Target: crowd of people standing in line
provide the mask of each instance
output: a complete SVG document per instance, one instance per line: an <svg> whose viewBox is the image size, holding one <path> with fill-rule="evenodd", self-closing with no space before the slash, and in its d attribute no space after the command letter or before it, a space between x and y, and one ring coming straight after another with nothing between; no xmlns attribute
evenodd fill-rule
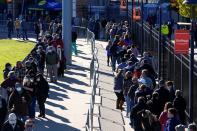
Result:
<svg viewBox="0 0 197 131"><path fill-rule="evenodd" d="M107 54L107 65L112 67L112 71L115 73L114 80L114 91L117 97L116 105L116 109L123 111L124 110L123 106L126 102L126 116L130 118L130 123L132 128L136 131L184 131L186 127L186 116L185 112L187 104L185 99L184 99L182 91L176 90L173 81L166 81L162 79L157 79L157 65L154 56L149 52L144 52L142 57L140 57L137 46L137 43L134 42L130 32L131 30L127 21L119 23L108 22L106 26L106 33L108 44L106 48ZM188 131L196 131L196 124L192 123L188 125ZM158 80L158 84L156 84L156 80Z"/></svg>
<svg viewBox="0 0 197 131"><path fill-rule="evenodd" d="M14 67L9 63L5 63L5 68L3 72L4 80L1 84L0 91L0 131L13 131L11 130L20 131L32 131L35 126L35 112L36 102L38 103L39 109L39 113L38 117L45 118L45 103L49 93L49 86L48 82L57 83L57 77L64 77L64 71L66 67L66 59L64 56L63 43L61 35L61 21L54 20L56 21L52 21L47 30L47 31L42 33L37 36L37 42L34 48L29 55L24 61L18 61ZM40 24L38 24L39 28L34 28L41 31ZM42 21L38 20L39 21L35 23L39 23ZM46 74L45 72L46 67Z"/></svg>

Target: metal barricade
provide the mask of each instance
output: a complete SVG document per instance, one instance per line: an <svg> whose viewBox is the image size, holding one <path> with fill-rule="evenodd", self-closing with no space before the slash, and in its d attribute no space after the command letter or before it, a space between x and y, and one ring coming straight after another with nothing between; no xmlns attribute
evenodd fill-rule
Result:
<svg viewBox="0 0 197 131"><path fill-rule="evenodd" d="M90 64L90 85L92 89L91 92L90 104L89 108L87 112L87 116L86 125L85 124L86 131L93 131L93 124L94 108L95 102L96 90L98 83L99 74L98 73L99 65L97 56L98 50L95 45L95 37L94 33L87 28L86 27L74 26L73 27L73 31L77 32L78 38L85 38L85 39L87 42L87 44L91 45L91 50L92 56Z"/></svg>
<svg viewBox="0 0 197 131"><path fill-rule="evenodd" d="M157 65L157 69L156 70L158 73L158 68L160 68L160 72L163 79L168 80L173 80L175 85L176 89L179 89L183 91L183 95L187 102L188 104L189 102L189 87L188 89L189 83L189 55L178 55L174 54L174 41L172 41L167 38L163 39L161 43L159 43L159 31L157 27L151 28L150 27L147 23L144 23L143 30L140 22L133 22L134 28L134 32L136 43L139 47L144 49L144 51L150 51L155 58L157 64L159 63L161 65ZM197 78L197 61L195 61L194 68L194 87L196 87L197 85L197 81L195 81ZM197 108L197 103L196 98L197 92L197 88L194 88L194 109L195 109ZM197 114L196 109L193 114L194 114L195 122L197 121ZM144 43L142 43L141 36L142 30L144 34ZM161 51L160 53L158 49L160 45L161 47ZM189 110L189 106L187 106L187 113ZM159 59L159 52L161 56L160 61Z"/></svg>

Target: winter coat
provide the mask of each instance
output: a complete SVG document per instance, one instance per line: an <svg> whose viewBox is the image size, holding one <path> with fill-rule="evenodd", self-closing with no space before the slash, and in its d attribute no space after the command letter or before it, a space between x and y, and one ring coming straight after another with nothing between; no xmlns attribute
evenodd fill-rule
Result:
<svg viewBox="0 0 197 131"><path fill-rule="evenodd" d="M16 115L23 116L27 116L28 114L28 105L30 102L31 97L24 91L26 90L22 90L22 94L19 94L16 90L10 95L8 103L8 107L10 111L15 113ZM22 98L23 96L24 98L24 99Z"/></svg>
<svg viewBox="0 0 197 131"><path fill-rule="evenodd" d="M178 112L185 112L186 108L186 102L184 98L182 97L176 97L173 102L174 108L177 109Z"/></svg>
<svg viewBox="0 0 197 131"><path fill-rule="evenodd" d="M180 124L180 123L176 117L172 117L174 118L171 118L167 120L165 130L168 131L176 131L175 128L176 126Z"/></svg>
<svg viewBox="0 0 197 131"><path fill-rule="evenodd" d="M132 79L130 78L126 79L124 79L123 86L123 93L126 97L127 96L130 89L132 85Z"/></svg>
<svg viewBox="0 0 197 131"><path fill-rule="evenodd" d="M46 64L49 65L53 65L57 64L59 59L57 53L53 51L54 52L48 52L46 55Z"/></svg>
<svg viewBox="0 0 197 131"><path fill-rule="evenodd" d="M113 57L117 57L118 55L118 45L117 44L113 44L110 49L110 51Z"/></svg>
<svg viewBox="0 0 197 131"><path fill-rule="evenodd" d="M132 120L133 124L134 130L138 131L142 131L141 118L142 120L141 116L141 113L139 112L141 112L146 109L147 109L147 105L144 103L138 103L131 109L130 118Z"/></svg>
<svg viewBox="0 0 197 131"><path fill-rule="evenodd" d="M3 71L3 78L6 79L8 78L8 73L11 71L8 69L6 67Z"/></svg>
<svg viewBox="0 0 197 131"><path fill-rule="evenodd" d="M169 102L170 98L170 94L168 90L164 87L160 87L160 88L155 90L155 93L156 91L159 95L159 100L161 104L161 108L163 109L166 102Z"/></svg>
<svg viewBox="0 0 197 131"><path fill-rule="evenodd" d="M167 111L164 112L164 110L160 115L159 120L162 127L162 130L160 131L164 131L164 129L166 125L167 119L168 121Z"/></svg>
<svg viewBox="0 0 197 131"><path fill-rule="evenodd" d="M161 112L161 108L160 101L156 99L154 99L152 98L151 100L147 101L147 105L149 110L154 114L158 116L156 117L159 117Z"/></svg>
<svg viewBox="0 0 197 131"><path fill-rule="evenodd" d="M138 84L135 84L131 85L129 92L128 90L128 94L130 98L130 99L134 101L135 95L135 93L139 86Z"/></svg>
<svg viewBox="0 0 197 131"><path fill-rule="evenodd" d="M39 82L38 81L36 85L36 89L35 93L38 100L46 99L48 96L49 89L49 85L47 81L42 77L41 78Z"/></svg>
<svg viewBox="0 0 197 131"><path fill-rule="evenodd" d="M121 75L114 77L114 90L121 90L122 92L123 88L123 83L124 77Z"/></svg>
<svg viewBox="0 0 197 131"><path fill-rule="evenodd" d="M5 123L4 123L1 131L24 131L25 127L24 129L24 123L18 120L17 121L17 122L14 129L13 128L9 123L7 120Z"/></svg>

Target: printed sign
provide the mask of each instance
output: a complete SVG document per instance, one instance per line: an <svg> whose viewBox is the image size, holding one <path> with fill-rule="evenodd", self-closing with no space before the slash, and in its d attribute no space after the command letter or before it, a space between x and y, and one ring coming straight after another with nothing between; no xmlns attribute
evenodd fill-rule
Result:
<svg viewBox="0 0 197 131"><path fill-rule="evenodd" d="M189 46L190 32L189 30L176 30L175 35L175 54L188 54L189 50Z"/></svg>

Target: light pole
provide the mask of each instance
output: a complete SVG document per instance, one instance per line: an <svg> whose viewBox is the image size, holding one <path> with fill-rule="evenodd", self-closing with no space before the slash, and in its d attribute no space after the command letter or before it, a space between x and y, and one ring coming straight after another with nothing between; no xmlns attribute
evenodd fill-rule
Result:
<svg viewBox="0 0 197 131"><path fill-rule="evenodd" d="M186 4L191 5L191 31L190 35L191 33L190 44L190 57L189 72L189 112L190 122L193 122L193 92L194 80L193 82L194 75L193 70L194 72L194 30L193 28L195 24L195 4L197 4L197 1L195 0L184 0L183 4Z"/></svg>
<svg viewBox="0 0 197 131"><path fill-rule="evenodd" d="M143 55L144 49L144 19L143 21L144 17L143 19L144 9L144 4L143 0L141 0L141 28L142 26L141 33L141 55Z"/></svg>
<svg viewBox="0 0 197 131"><path fill-rule="evenodd" d="M161 77L161 50L162 36L161 32L162 18L162 11L160 5L159 7L159 36L158 49L158 79L162 78Z"/></svg>
<svg viewBox="0 0 197 131"><path fill-rule="evenodd" d="M72 47L71 43L71 39L72 35L71 36L72 26L71 22L72 20L72 0L62 0L62 21L63 27L62 34L64 45L64 56L66 57L67 63L67 64L71 64L72 62L72 56L71 45Z"/></svg>

